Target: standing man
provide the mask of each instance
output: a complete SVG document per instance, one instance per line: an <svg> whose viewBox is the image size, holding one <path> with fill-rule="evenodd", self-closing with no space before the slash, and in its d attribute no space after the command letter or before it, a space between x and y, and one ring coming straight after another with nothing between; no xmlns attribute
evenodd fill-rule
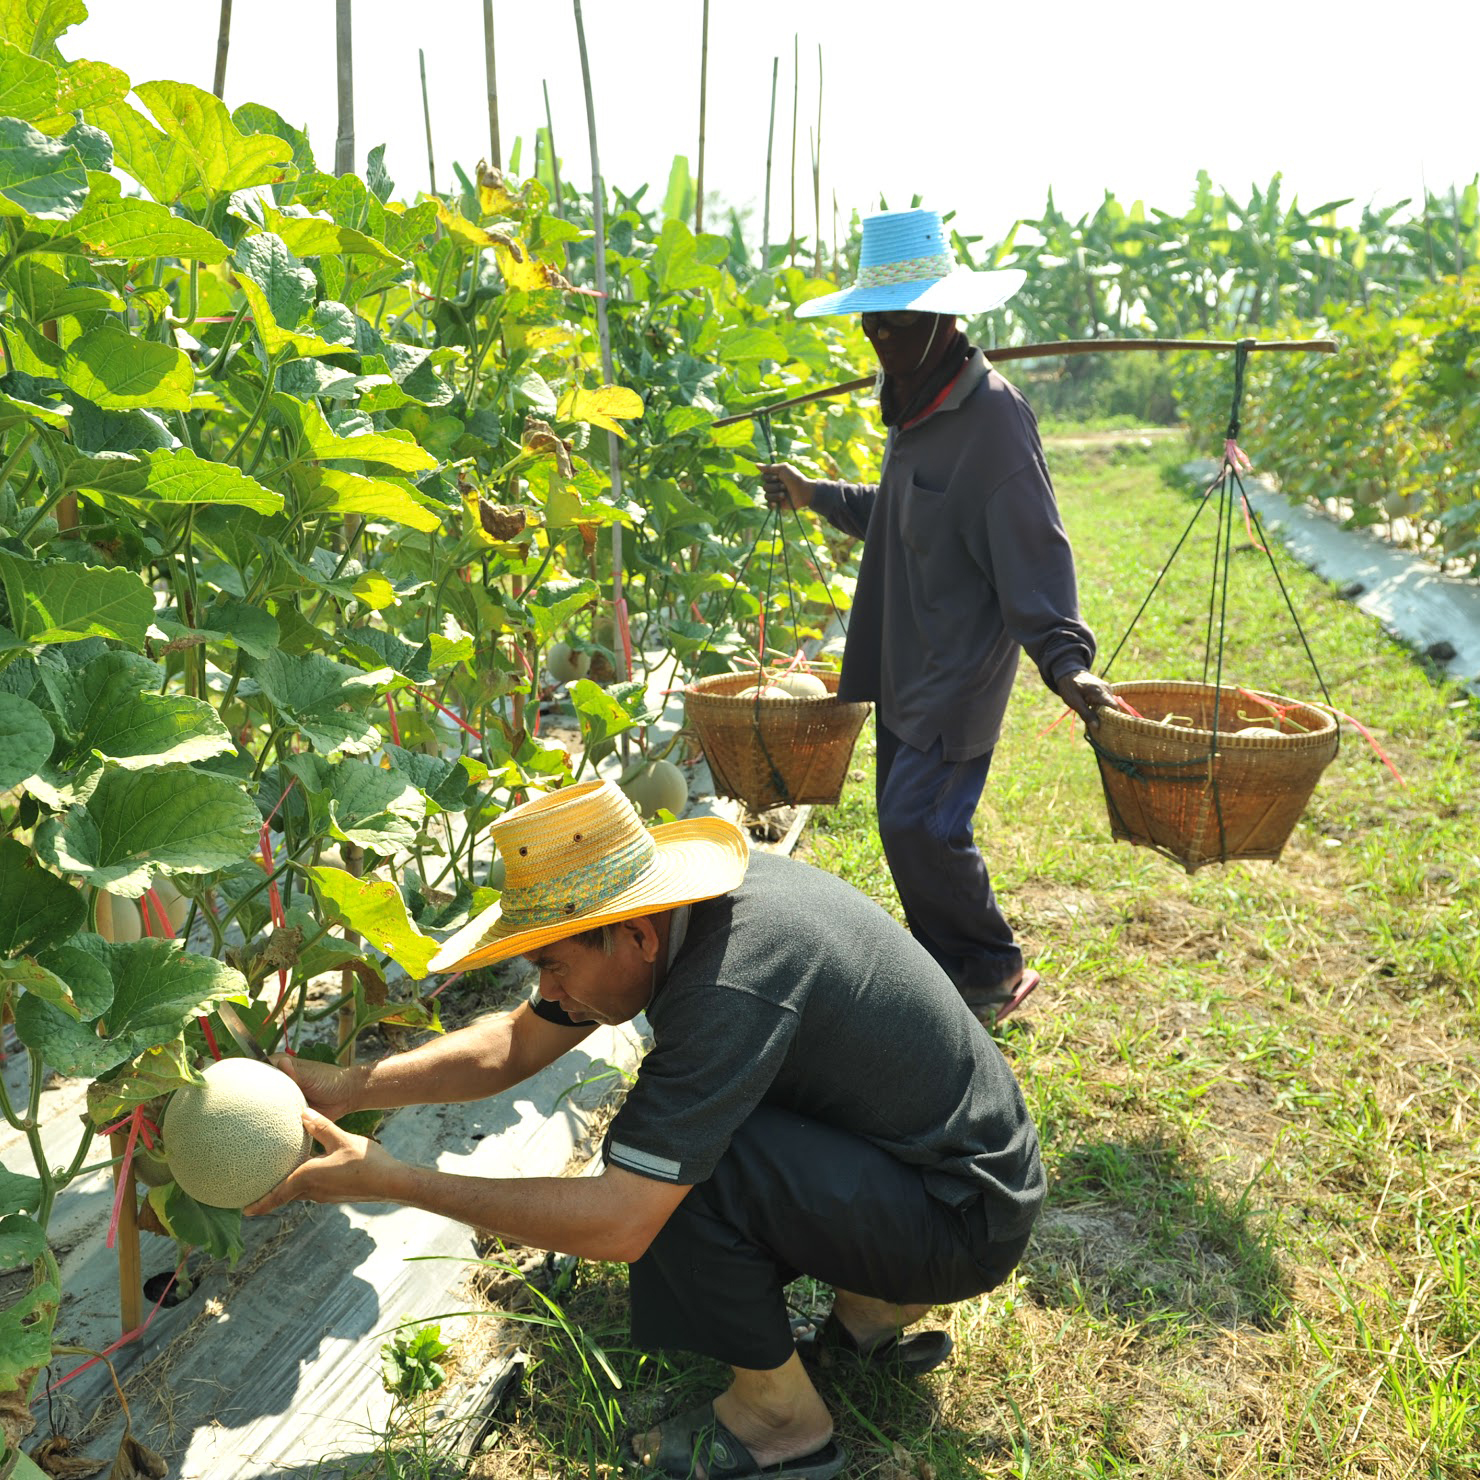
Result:
<svg viewBox="0 0 1480 1480"><path fill-rule="evenodd" d="M588 781L514 808L492 825L508 873L500 901L442 946L432 970L465 969L522 954L540 970L536 998L403 1054L351 1069L280 1057L310 1101L304 1124L323 1148L248 1212L259 1213L298 1197L325 1202L394 1201L442 1214L532 1246L629 1263L633 1337L641 1346L697 1352L730 1365L733 1381L722 1394L631 1439L634 1456L674 1477L765 1474L776 1480L829 1480L846 1464L829 1416L794 1343L783 1287L803 1272L834 1285L837 1298L813 1345L898 1375L930 1370L951 1352L948 1332L905 1333L932 1305L971 1297L1002 1283L1021 1258L1046 1189L1036 1133L1009 1066L927 953L874 904L837 878L782 856L749 857L742 832L726 820L705 817L647 829L613 784ZM598 1023L623 1023L644 1011L654 1040L608 1134L601 1176L485 1179L408 1165L332 1122L352 1110L476 1099L509 1089L581 1043Z"/></svg>
<svg viewBox="0 0 1480 1480"><path fill-rule="evenodd" d="M1033 413L1021 395L969 343L956 320L996 309L1023 284L1021 270L979 272L957 266L938 213L916 209L865 218L857 280L851 288L808 300L796 309L799 318L857 311L878 360L881 414L889 433L878 485L809 480L788 463L761 467L767 502L814 509L842 532L865 540L837 697L876 704L878 825L884 849L911 932L947 973L979 1021L996 1023L1021 1004L1037 984L998 905L971 827L1016 674L1020 648L1034 661L1045 683L1090 725L1097 707L1117 703L1108 685L1090 672L1096 642L1080 617L1072 553L1058 511Z"/></svg>

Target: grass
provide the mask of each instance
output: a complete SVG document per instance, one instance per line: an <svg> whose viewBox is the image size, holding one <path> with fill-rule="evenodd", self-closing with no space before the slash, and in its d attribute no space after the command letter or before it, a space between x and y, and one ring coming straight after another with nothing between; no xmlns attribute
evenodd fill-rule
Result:
<svg viewBox="0 0 1480 1480"><path fill-rule="evenodd" d="M857 1480L945 1480L948 1476L1120 1477L1461 1477L1480 1473L1480 1170L1475 1151L1480 1077L1480 708L1277 551L1281 570L1336 705L1365 722L1408 782L1400 788L1365 743L1349 732L1278 864L1213 865L1191 875L1151 852L1111 842L1092 755L1025 666L977 823L1003 903L1046 984L999 1036L1036 1117L1050 1174L1050 1200L1021 1269L999 1291L941 1312L958 1341L953 1363L913 1384L836 1371L822 1378ZM536 1363L474 1472L483 1476L595 1474L618 1458L605 1421L614 1399L634 1425L718 1391L727 1375L713 1362L655 1359L629 1347L623 1269L596 1265L560 1301L567 1320L598 1344L623 1386L618 1392L561 1329L536 1342ZM1049 447L1088 616L1108 654L1190 516L1194 503L1169 469L1175 447ZM1226 672L1238 683L1301 697L1319 694L1264 560L1237 531ZM1111 677L1199 677L1210 557L1188 544ZM872 746L866 730L842 805L817 813L800 851L898 912L872 823ZM825 1306L826 1291L796 1287L799 1308Z"/></svg>

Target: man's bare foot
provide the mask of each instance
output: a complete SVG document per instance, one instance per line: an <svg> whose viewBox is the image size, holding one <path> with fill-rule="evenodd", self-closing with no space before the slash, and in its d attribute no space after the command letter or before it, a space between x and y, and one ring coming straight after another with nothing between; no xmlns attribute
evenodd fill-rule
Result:
<svg viewBox="0 0 1480 1480"><path fill-rule="evenodd" d="M833 1313L859 1347L865 1353L878 1342L899 1337L905 1328L919 1320L933 1308L930 1304L900 1305L838 1289L835 1293Z"/></svg>

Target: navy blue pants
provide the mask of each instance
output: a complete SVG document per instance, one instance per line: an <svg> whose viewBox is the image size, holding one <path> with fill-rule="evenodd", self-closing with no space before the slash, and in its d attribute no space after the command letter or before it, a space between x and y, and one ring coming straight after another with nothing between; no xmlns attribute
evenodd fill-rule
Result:
<svg viewBox="0 0 1480 1480"><path fill-rule="evenodd" d="M996 901L987 867L974 841L972 822L988 773L993 752L962 762L945 762L938 738L927 753L914 748L876 720L877 755L876 792L878 826L886 857L912 934L947 973L969 1005L982 1008L998 1003L1023 971L1023 956Z"/></svg>
<svg viewBox="0 0 1480 1480"><path fill-rule="evenodd" d="M709 1179L694 1186L629 1273L633 1339L641 1348L686 1350L744 1368L767 1371L786 1363L795 1348L783 1288L803 1274L852 1292L899 1304L948 1303L982 1293L1005 1281L1027 1247L1027 1234L999 1238L984 1197L953 1208L927 1190L922 1168L906 1165L859 1136L776 1107L760 1106L743 1122Z"/></svg>

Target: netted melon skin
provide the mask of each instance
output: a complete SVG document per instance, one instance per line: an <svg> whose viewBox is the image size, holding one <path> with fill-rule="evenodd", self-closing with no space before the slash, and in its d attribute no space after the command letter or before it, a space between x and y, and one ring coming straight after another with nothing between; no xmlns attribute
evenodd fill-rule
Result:
<svg viewBox="0 0 1480 1480"><path fill-rule="evenodd" d="M307 1157L312 1143L300 1119L307 1101L291 1078L269 1065L245 1058L228 1058L206 1067L201 1085L186 1085L171 1097L162 1128L170 1168L178 1185L198 1203L229 1210L244 1207L265 1195Z"/></svg>

